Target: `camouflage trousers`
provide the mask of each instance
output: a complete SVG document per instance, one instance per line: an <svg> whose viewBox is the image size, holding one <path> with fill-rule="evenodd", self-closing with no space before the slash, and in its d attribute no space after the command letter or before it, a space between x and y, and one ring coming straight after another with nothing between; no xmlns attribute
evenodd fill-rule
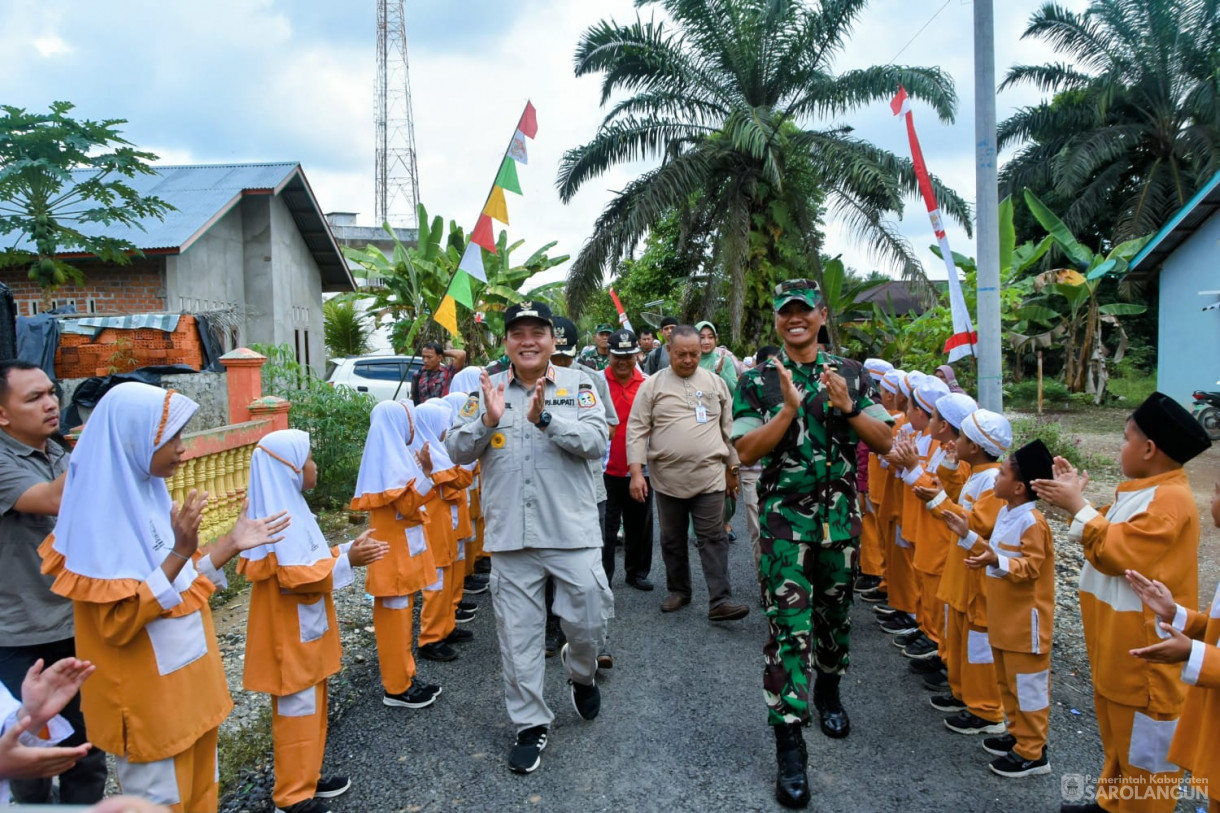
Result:
<svg viewBox="0 0 1220 813"><path fill-rule="evenodd" d="M765 615L768 623L768 637L764 650L764 691L770 724L798 723L807 724L811 718L813 670L830 674L844 674L849 663L852 587L858 559L859 544L857 539L822 544L776 539L768 535L764 526L761 538L760 578Z"/></svg>

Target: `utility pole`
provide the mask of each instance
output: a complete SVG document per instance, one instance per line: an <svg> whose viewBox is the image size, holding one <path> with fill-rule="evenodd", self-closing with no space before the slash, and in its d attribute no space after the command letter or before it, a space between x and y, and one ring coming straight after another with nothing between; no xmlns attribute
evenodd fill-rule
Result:
<svg viewBox="0 0 1220 813"><path fill-rule="evenodd" d="M998 210L998 163L996 139L996 89L993 0L974 0L975 123L976 147L976 197L978 348L978 403L986 409L1002 413L1002 370L1000 301Z"/></svg>
<svg viewBox="0 0 1220 813"><path fill-rule="evenodd" d="M375 101L375 213L378 227L387 222L394 227L408 227L416 225L419 188L410 85L404 0L377 0L377 83Z"/></svg>

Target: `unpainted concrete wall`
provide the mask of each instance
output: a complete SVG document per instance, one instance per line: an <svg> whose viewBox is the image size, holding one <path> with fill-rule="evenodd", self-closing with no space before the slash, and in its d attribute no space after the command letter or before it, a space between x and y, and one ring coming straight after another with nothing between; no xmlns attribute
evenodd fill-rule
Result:
<svg viewBox="0 0 1220 813"><path fill-rule="evenodd" d="M223 373L204 373L167 376L162 378L162 387L175 390L199 403L200 407L186 428L189 433L223 426L229 424L227 375ZM63 390L62 408L66 409L76 389L86 378L61 379ZM87 420L89 411L82 409L82 418Z"/></svg>
<svg viewBox="0 0 1220 813"><path fill-rule="evenodd" d="M1202 311L1203 306L1216 302L1216 295L1200 296L1198 292L1220 290L1220 273L1215 260L1220 250L1220 214L1211 217L1164 261L1159 277L1158 363L1157 380L1159 390L1182 403L1189 404L1194 390L1220 390L1220 310Z"/></svg>

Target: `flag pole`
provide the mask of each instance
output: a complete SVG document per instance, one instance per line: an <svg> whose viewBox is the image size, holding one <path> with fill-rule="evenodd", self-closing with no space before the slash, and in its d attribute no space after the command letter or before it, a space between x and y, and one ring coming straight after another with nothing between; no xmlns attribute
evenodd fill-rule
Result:
<svg viewBox="0 0 1220 813"><path fill-rule="evenodd" d="M508 157L518 131L527 111L531 105L532 101L528 98L525 107L523 107L521 115L508 144L503 152L501 162L497 169L496 173L485 197L484 205L479 208L479 214L476 218L476 226L493 193L496 186L496 181L499 177L499 170L503 165L503 160ZM461 269L455 269L454 273L451 277L442 295L441 301L443 302L448 295L454 280ZM430 321L436 321L433 315ZM466 243L470 242L469 236ZM473 235L473 228L470 234Z"/></svg>
<svg viewBox="0 0 1220 813"><path fill-rule="evenodd" d="M978 400L981 406L992 411L1003 412L999 256L999 214L997 152L993 0L974 0L974 49L976 180L977 280L977 306L979 327Z"/></svg>

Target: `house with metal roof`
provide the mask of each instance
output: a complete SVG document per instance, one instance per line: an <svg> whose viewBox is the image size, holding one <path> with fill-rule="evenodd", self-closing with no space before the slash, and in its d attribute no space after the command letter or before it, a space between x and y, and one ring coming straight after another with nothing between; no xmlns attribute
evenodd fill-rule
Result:
<svg viewBox="0 0 1220 813"><path fill-rule="evenodd" d="M1153 238L1132 261L1129 273L1132 278L1156 286L1158 293L1158 350L1157 385L1159 390L1184 403L1189 403L1194 390L1215 390L1220 379L1220 173L1217 173Z"/></svg>
<svg viewBox="0 0 1220 813"><path fill-rule="evenodd" d="M148 218L133 228L87 223L86 227L135 244L144 255L125 266L104 263L89 255L64 254L60 257L80 267L86 280L82 286L64 285L56 290L53 305L75 305L77 312L102 314L231 312L237 315L224 349L251 343L290 344L301 362L321 371L325 363L322 308L323 293L355 290L355 285L337 242L298 162L221 165L157 166L153 175L138 175L127 182L141 195L155 195L175 207L161 220ZM36 314L42 293L21 268L0 271L0 279L11 287L21 315Z"/></svg>

